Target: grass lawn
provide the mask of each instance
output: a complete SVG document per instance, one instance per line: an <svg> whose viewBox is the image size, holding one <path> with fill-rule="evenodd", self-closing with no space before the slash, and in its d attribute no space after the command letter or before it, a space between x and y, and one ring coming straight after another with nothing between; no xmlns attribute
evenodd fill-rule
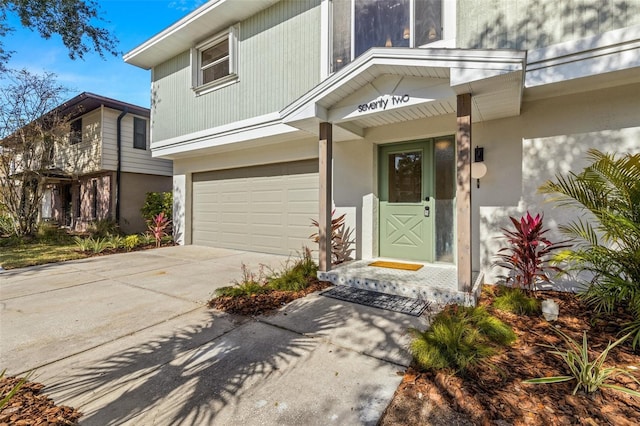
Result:
<svg viewBox="0 0 640 426"><path fill-rule="evenodd" d="M11 269L43 264L59 262L83 258L88 257L88 255L77 251L77 247L75 243L71 241L62 243L58 242L54 243L49 243L39 242L19 244L6 246L0 244L0 266L5 269Z"/></svg>

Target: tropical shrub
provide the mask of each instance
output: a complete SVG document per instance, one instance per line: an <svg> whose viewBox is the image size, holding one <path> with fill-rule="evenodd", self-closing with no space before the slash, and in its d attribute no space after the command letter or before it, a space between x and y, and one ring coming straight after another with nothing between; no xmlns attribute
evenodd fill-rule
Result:
<svg viewBox="0 0 640 426"><path fill-rule="evenodd" d="M542 281L549 282L548 271L562 272L560 268L549 264L549 255L555 250L566 247L565 242L553 243L544 236L549 230L543 228L543 217L539 214L534 217L528 212L519 219L509 217L515 228L514 230L502 228L505 236L510 245L499 250L497 256L498 260L493 264L510 270L510 274L502 277L506 282L529 292L535 290L536 284Z"/></svg>
<svg viewBox="0 0 640 426"><path fill-rule="evenodd" d="M552 199L560 205L578 209L581 216L560 228L565 234L574 238L576 242L574 249L563 252L559 259L570 263L577 270L590 272L592 277L586 284L586 290L580 294L596 311L611 314L621 306L634 316L634 320L626 324L625 331L633 334L632 346L640 347L640 154L617 156L590 149L588 156L592 163L579 174L557 175L555 181L548 181L540 188L541 192L554 195Z"/></svg>
<svg viewBox="0 0 640 426"><path fill-rule="evenodd" d="M116 249L120 248L124 248L124 242L125 238L122 236L118 235L113 235L106 238L109 242L112 248Z"/></svg>
<svg viewBox="0 0 640 426"><path fill-rule="evenodd" d="M131 251L132 250L139 245L140 245L140 239L138 235L137 234L133 234L125 237L123 241L123 246L127 251Z"/></svg>
<svg viewBox="0 0 640 426"><path fill-rule="evenodd" d="M414 337L410 346L410 350L417 364L424 369L442 369L449 368L463 373L471 366L496 353L500 347L512 344L516 340L516 335L510 327L491 315L482 307L465 307L453 305L446 308L434 317L430 328L425 331L410 329Z"/></svg>
<svg viewBox="0 0 640 426"><path fill-rule="evenodd" d="M299 291L304 289L310 285L310 278L316 278L318 267L312 257L309 249L305 248L301 257L292 264L288 261L281 271L274 271L268 279L268 287L275 290L290 291Z"/></svg>
<svg viewBox="0 0 640 426"><path fill-rule="evenodd" d="M146 195L145 201L141 210L142 217L147 221L152 221L158 214L163 213L170 220L172 220L173 198L172 192L147 192Z"/></svg>
<svg viewBox="0 0 640 426"><path fill-rule="evenodd" d="M145 245L145 246L150 244L155 243L155 239L153 235L147 232L145 233L139 234L140 245Z"/></svg>
<svg viewBox="0 0 640 426"><path fill-rule="evenodd" d="M90 247L89 238L84 238L77 236L76 235L73 239L77 247L77 251L84 252L85 252L89 251Z"/></svg>
<svg viewBox="0 0 640 426"><path fill-rule="evenodd" d="M163 237L168 235L168 230L170 226L171 222L168 218L164 213L165 212L161 212L155 216L152 221L148 222L148 228L155 240L156 248L159 248L161 245Z"/></svg>
<svg viewBox="0 0 640 426"><path fill-rule="evenodd" d="M604 367L604 363L610 350L628 338L629 334L624 336L615 342L611 343L594 359L590 359L586 332L583 332L583 341L581 345L573 339L554 327L552 329L561 336L566 345L567 350L561 350L554 346L549 346L553 349L549 353L559 356L570 370L570 375L539 378L524 381L524 383L537 384L548 384L576 380L576 386L573 391L574 396L580 387L587 393L592 393L602 388L608 388L627 393L634 396L640 397L640 393L631 389L605 382L619 375L623 375L630 378L640 385L640 383L628 370L617 367Z"/></svg>
<svg viewBox="0 0 640 426"><path fill-rule="evenodd" d="M331 228L332 263L333 264L339 264L352 259L353 247L353 239L352 237L353 231L347 227L345 222L346 214L342 214L342 215L334 219L335 209L332 213ZM312 226L318 227L318 232L313 233L309 238L315 243L319 243L319 222L312 218Z"/></svg>
<svg viewBox="0 0 640 426"><path fill-rule="evenodd" d="M492 304L497 309L514 313L520 315L533 315L540 312L540 301L527 295L522 289L503 286L499 286L498 293Z"/></svg>
<svg viewBox="0 0 640 426"><path fill-rule="evenodd" d="M91 237L87 238L88 250L94 253L94 254L98 254L103 252L108 249L113 248L113 244L111 242L108 238L96 238Z"/></svg>

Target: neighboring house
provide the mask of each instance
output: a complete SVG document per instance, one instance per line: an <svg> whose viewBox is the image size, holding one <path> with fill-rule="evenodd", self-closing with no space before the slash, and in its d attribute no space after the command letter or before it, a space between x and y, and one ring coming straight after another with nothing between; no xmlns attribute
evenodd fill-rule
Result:
<svg viewBox="0 0 640 426"><path fill-rule="evenodd" d="M85 92L57 107L60 114L70 118L70 133L67 141L55 145L52 164L45 173L46 179L40 214L42 220L50 221L80 231L85 230L91 222L107 219L116 221L124 232L131 233L144 231L146 226L141 216L140 210L145 200L146 192L171 190L172 160L152 158L149 143L149 109Z"/></svg>
<svg viewBox="0 0 640 426"><path fill-rule="evenodd" d="M588 163L584 153L591 147L610 152L640 152L640 1L477 0L332 0L215 0L209 2L125 55L126 62L152 71L152 150L155 156L173 160L174 220L180 242L288 254L309 243L311 217L327 223L332 208L347 215L348 224L354 231L357 259L388 258L456 265L459 290L470 291L473 271L483 271L490 283L496 278L490 266L500 243L501 227L509 225L508 216L544 211L546 221L559 239L556 225L574 212L546 204L536 188L559 172L579 171ZM486 173L479 181L471 176L477 146L483 148ZM321 268L327 270L326 249L320 254Z"/></svg>

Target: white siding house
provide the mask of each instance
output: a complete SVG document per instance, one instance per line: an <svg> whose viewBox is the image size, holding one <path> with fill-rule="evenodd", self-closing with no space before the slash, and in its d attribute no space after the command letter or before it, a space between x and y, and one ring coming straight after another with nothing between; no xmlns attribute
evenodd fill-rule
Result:
<svg viewBox="0 0 640 426"><path fill-rule="evenodd" d="M212 0L124 56L128 63L152 71L152 90L156 99L151 114L153 156L173 160L174 218L180 242L290 254L313 232L311 217L327 223L332 210L346 214L358 259L388 258L420 262L454 271L457 290L469 295L478 276L495 283L496 272L491 265L509 216L542 211L555 239L561 238L556 227L572 212L554 208L537 193L538 186L559 172L580 171L586 164L585 154L590 147L615 153L640 152L640 1L570 2L527 0L490 2L477 0L400 0L392 3L363 0L265 0L260 1ZM486 175L473 179L476 147L483 148ZM326 278L342 280L330 271L326 247L318 256Z"/></svg>

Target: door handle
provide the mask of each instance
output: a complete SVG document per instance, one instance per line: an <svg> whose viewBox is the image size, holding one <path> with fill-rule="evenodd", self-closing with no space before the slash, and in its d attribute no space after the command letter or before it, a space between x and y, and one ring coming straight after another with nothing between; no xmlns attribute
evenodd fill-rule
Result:
<svg viewBox="0 0 640 426"><path fill-rule="evenodd" d="M424 209L424 217L429 217L430 215L430 208L429 206L425 206Z"/></svg>
<svg viewBox="0 0 640 426"><path fill-rule="evenodd" d="M430 200L430 196L426 196L425 199L426 202L429 202Z"/></svg>

